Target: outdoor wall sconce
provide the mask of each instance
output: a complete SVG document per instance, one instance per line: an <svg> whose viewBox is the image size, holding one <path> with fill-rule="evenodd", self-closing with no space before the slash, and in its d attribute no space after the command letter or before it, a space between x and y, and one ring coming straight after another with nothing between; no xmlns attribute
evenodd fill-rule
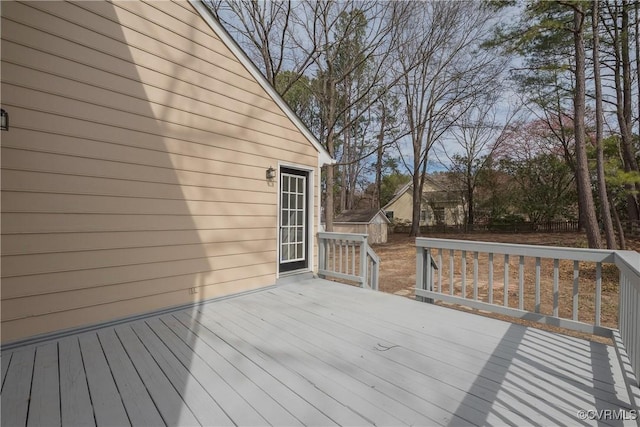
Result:
<svg viewBox="0 0 640 427"><path fill-rule="evenodd" d="M4 109L0 109L0 130L4 131L8 131L9 127L9 119L8 114Z"/></svg>
<svg viewBox="0 0 640 427"><path fill-rule="evenodd" d="M266 178L267 180L271 180L275 179L276 175L276 172L274 168L270 166L266 171Z"/></svg>

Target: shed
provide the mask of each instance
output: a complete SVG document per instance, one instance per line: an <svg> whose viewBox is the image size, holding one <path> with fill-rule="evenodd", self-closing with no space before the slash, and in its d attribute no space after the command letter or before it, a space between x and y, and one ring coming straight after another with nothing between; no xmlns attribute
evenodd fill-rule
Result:
<svg viewBox="0 0 640 427"><path fill-rule="evenodd" d="M378 209L366 209L364 210L348 210L344 211L335 217L334 222L334 231L344 233L353 233L368 234L368 240L369 244L386 243L388 235L388 225L390 222L382 210Z"/></svg>
<svg viewBox="0 0 640 427"><path fill-rule="evenodd" d="M2 343L18 342L96 326L271 285L285 275L313 272L317 267L316 237L320 208L320 167L332 159L200 0L183 1L133 2L2 2L1 33L1 104L10 119L8 130L2 130L2 220L1 297Z"/></svg>

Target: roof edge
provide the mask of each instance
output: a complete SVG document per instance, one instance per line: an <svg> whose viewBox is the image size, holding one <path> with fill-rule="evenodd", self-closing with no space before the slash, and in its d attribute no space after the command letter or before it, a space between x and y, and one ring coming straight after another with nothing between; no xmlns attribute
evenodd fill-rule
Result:
<svg viewBox="0 0 640 427"><path fill-rule="evenodd" d="M226 30L213 15L210 9L206 6L202 0L189 0L189 2L216 34L225 44L261 86L270 96L319 153L319 166L327 164L335 164L336 160L332 158L328 152L284 100L271 84L266 79L262 73Z"/></svg>

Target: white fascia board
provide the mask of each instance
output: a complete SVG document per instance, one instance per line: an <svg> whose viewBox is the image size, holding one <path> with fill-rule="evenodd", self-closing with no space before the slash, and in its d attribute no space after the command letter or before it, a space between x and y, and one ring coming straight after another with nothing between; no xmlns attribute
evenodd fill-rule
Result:
<svg viewBox="0 0 640 427"><path fill-rule="evenodd" d="M225 44L261 86L270 96L319 153L319 167L328 164L335 164L336 160L331 157L328 152L300 119L293 111L279 94L267 80L262 73L213 15L208 7L204 4L202 0L189 0L189 2L216 34Z"/></svg>

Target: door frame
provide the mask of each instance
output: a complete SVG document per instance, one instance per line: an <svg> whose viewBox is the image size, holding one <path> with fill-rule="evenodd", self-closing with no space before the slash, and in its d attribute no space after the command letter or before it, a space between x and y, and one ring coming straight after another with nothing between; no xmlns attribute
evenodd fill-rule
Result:
<svg viewBox="0 0 640 427"><path fill-rule="evenodd" d="M315 241L314 237L315 221L315 186L314 173L316 169L309 166L285 162L278 162L277 179L276 187L277 201L276 230L276 278L283 274L287 274L305 271L313 271L314 261L314 247ZM305 237L307 243L306 254L307 252L306 266L299 269L285 271L281 271L280 267L281 243L281 234L280 230L281 218L281 179L282 169L290 169L304 174L306 178L306 206L307 204L306 213L307 228Z"/></svg>

